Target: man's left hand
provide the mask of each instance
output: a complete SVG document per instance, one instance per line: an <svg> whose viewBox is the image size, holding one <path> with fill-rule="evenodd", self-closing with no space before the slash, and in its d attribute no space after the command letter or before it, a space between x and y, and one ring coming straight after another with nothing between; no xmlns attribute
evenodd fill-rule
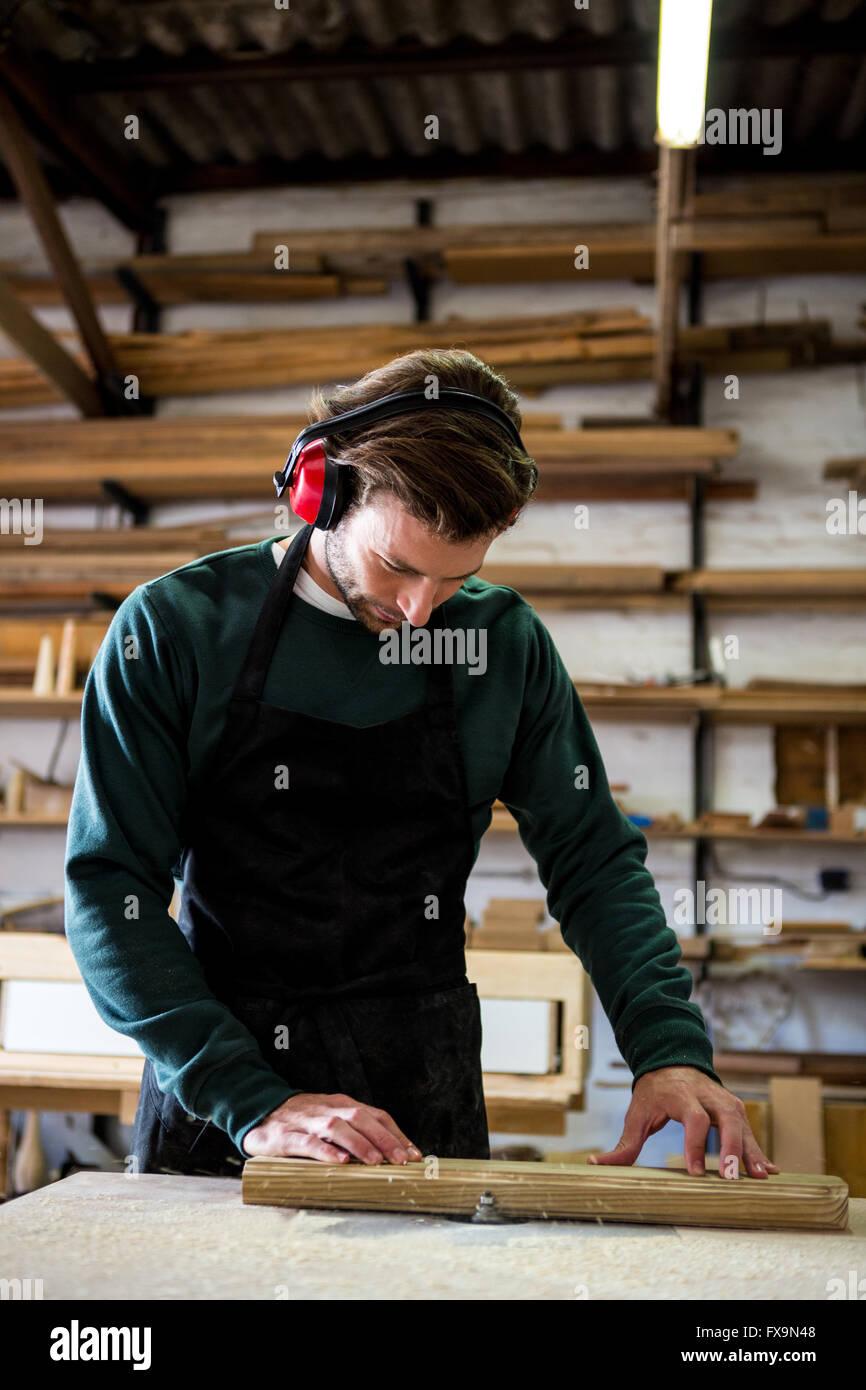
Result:
<svg viewBox="0 0 866 1390"><path fill-rule="evenodd" d="M710 1128L716 1125L720 1134L719 1172L722 1177L738 1177L744 1168L749 1177L763 1178L780 1170L761 1150L750 1127L743 1102L698 1069L686 1066L662 1068L646 1073L635 1083L621 1138L613 1151L588 1158L590 1164L630 1165L635 1162L647 1138L673 1119L685 1126L684 1149L688 1173L704 1173L706 1140Z"/></svg>

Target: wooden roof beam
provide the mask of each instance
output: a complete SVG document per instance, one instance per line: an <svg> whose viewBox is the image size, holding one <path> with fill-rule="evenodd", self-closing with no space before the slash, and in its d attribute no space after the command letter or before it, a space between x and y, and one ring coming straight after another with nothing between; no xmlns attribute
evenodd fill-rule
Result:
<svg viewBox="0 0 866 1390"><path fill-rule="evenodd" d="M111 381L119 375L114 355L99 320L84 276L57 213L52 196L39 163L34 154L30 137L13 101L6 92L0 89L0 154L15 182L22 200L27 207L97 376L102 394L109 395Z"/></svg>
<svg viewBox="0 0 866 1390"><path fill-rule="evenodd" d="M11 291L4 280L0 277L0 330L13 341L54 384L63 395L80 409L84 416L104 415L103 399L96 385L75 360L17 297Z"/></svg>
<svg viewBox="0 0 866 1390"><path fill-rule="evenodd" d="M26 124L45 146L53 152L68 169L75 187L98 199L126 226L135 231L148 231L153 224L155 213L154 199L140 192L141 176L136 181L119 168L115 157L97 134L73 114L68 105L61 106L53 93L65 96L64 88L36 75L20 53L0 47L0 83L15 99L25 116Z"/></svg>

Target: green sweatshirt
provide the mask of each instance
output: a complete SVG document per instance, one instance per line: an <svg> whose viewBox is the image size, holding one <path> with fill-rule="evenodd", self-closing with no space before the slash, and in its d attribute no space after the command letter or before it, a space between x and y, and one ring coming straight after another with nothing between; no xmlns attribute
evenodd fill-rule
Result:
<svg viewBox="0 0 866 1390"><path fill-rule="evenodd" d="M277 571L271 538L204 557L136 588L116 611L86 681L81 717L82 751L72 802L65 858L66 933L94 1005L108 1026L133 1038L153 1063L159 1089L174 1094L186 1111L219 1125L240 1149L245 1133L295 1092L273 1071L251 1034L209 990L197 961L168 911L180 865L180 820L189 782L211 758L259 611ZM692 982L646 866L646 839L615 806L587 715L546 627L517 591L472 577L441 609L445 627L467 630L466 661L453 667L459 734L466 771L476 856L497 795L514 814L523 843L536 862L551 915L588 972L634 1079L651 1070L674 1065L694 1066L715 1080L711 1046L699 1008L689 1000ZM294 595L262 694L265 701L358 727L395 719L420 707L426 698L427 665L383 663L379 638L357 621L323 612Z"/></svg>

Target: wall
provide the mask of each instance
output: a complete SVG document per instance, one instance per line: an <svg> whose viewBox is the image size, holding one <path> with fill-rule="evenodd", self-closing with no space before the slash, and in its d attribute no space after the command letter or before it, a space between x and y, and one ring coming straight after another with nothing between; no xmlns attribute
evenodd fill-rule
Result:
<svg viewBox="0 0 866 1390"><path fill-rule="evenodd" d="M843 366L794 373L742 377L740 400L725 400L721 376L705 382L704 424L741 430L743 450L725 471L760 480L755 501L709 505L707 563L715 567L862 566L863 537L829 537L825 523L825 501L839 491L820 480L826 457L864 453L864 373ZM432 197L437 224L533 220L642 221L652 218L651 180L514 182L376 185L353 188L280 190L176 198L169 201L169 250L183 252L245 248L255 230L412 225L416 197ZM489 560L654 563L671 568L688 565L688 517L685 505L666 503L593 503L588 531L574 530L572 503L537 504L489 551ZM741 656L731 677L737 685L756 675L863 682L866 678L863 614L814 614L769 609L766 613L718 616L711 630L739 636ZM690 670L690 624L683 614L599 612L551 614L545 619L572 674L590 680ZM785 881L785 916L866 919L866 876L862 849L809 850L728 845L719 850L720 886L760 884L766 875ZM866 276L805 276L712 283L706 288L704 318L709 324L816 316L831 318L838 335L853 335L866 290ZM596 729L611 781L628 783L634 810L691 814L691 736L687 728L609 724L599 720ZM624 282L582 283L576 271L573 285L438 287L433 296L432 316L515 315L626 304L654 316L653 288ZM854 1052L863 1046L862 988L857 977L797 976L787 1016L771 1036L772 1047ZM409 320L413 308L408 289L398 285L385 297L265 306L187 306L164 312L163 329L326 324ZM616 1142L629 1096L629 1077L619 1060L609 1024L596 1004L592 1036L593 1059L588 1111L570 1117L567 1137L544 1142L549 1147L610 1147ZM774 802L771 730L733 726L719 731L715 742L714 806L757 813ZM0 837L0 891L4 904L62 886L63 832L8 831ZM648 416L653 404L649 382L557 388L523 401L526 410L561 410L567 425L590 415ZM542 888L518 839L488 837L469 885L466 903L474 916L491 894L539 895ZM62 207L62 216L79 255L89 261L115 258L132 250L130 237L100 207L78 200ZM301 411L308 392L293 389L160 401L160 414ZM13 755L42 770L58 731L50 724L15 722L0 725L0 765ZM677 889L692 884L690 846L652 842L648 861L670 913ZM20 209L0 209L2 259L43 266L28 220ZM815 900L817 870L824 865L851 868L852 893ZM681 1143L671 1126L645 1147L642 1161L659 1163ZM191 519L228 510L202 504L158 509L154 521ZM46 525L93 524L97 509L46 510ZM77 729L67 729L57 773L72 780L78 748ZM262 528L270 527L270 460L262 460ZM125 309L102 311L106 328L121 331L130 321ZM74 415L69 408L15 411L20 418ZM63 310L39 314L54 329L70 326Z"/></svg>

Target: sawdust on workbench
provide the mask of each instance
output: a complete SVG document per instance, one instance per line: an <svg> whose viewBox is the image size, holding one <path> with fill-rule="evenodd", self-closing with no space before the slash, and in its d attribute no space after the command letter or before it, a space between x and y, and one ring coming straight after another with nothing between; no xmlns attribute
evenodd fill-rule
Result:
<svg viewBox="0 0 866 1390"><path fill-rule="evenodd" d="M847 1278L847 1271L866 1258L866 1202L856 1216L854 1233L747 1232L574 1222L530 1223L483 1228L430 1216L305 1211L242 1205L139 1201L129 1196L84 1196L58 1204L47 1195L33 1194L25 1204L9 1203L0 1222L0 1276L43 1279L44 1298L123 1299L515 1299L826 1299L828 1278Z"/></svg>

